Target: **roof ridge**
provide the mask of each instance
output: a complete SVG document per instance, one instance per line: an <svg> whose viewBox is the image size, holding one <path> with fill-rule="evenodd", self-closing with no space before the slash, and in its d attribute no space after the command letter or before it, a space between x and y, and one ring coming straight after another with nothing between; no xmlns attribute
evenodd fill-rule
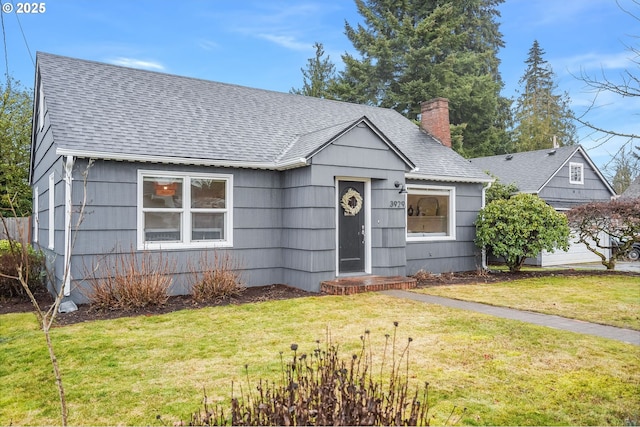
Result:
<svg viewBox="0 0 640 427"><path fill-rule="evenodd" d="M501 154L497 154L489 156L482 156L468 159L470 160L483 159L499 158L507 156L515 156L520 157L531 154L536 153L546 152L548 153L553 151L554 152L558 150L574 152L582 148L584 152L584 150L581 144L576 144L572 145L566 145L555 148L553 147L546 148L534 150L514 152L509 152Z"/></svg>

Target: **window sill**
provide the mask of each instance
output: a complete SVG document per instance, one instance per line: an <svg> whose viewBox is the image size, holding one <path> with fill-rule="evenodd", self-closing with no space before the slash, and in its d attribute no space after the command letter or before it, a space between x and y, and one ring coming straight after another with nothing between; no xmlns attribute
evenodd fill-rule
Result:
<svg viewBox="0 0 640 427"><path fill-rule="evenodd" d="M229 248L233 247L232 242L226 241L214 241L210 242L194 242L190 243L174 242L163 242L143 243L142 245L138 245L137 249L142 251L147 250L189 250L196 249L219 248Z"/></svg>
<svg viewBox="0 0 640 427"><path fill-rule="evenodd" d="M456 241L456 236L433 235L434 236L407 236L406 241L408 243L419 242L424 242L447 241Z"/></svg>

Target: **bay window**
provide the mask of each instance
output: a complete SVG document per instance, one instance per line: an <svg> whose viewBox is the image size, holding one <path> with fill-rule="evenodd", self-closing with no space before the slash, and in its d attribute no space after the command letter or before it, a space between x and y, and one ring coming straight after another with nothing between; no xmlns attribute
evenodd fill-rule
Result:
<svg viewBox="0 0 640 427"><path fill-rule="evenodd" d="M455 240L455 187L408 185L407 190L406 214L407 218L407 241L434 240Z"/></svg>
<svg viewBox="0 0 640 427"><path fill-rule="evenodd" d="M232 202L231 197L232 179L231 175L205 174L193 174L170 172L140 171L138 178L138 245L139 249L232 246Z"/></svg>

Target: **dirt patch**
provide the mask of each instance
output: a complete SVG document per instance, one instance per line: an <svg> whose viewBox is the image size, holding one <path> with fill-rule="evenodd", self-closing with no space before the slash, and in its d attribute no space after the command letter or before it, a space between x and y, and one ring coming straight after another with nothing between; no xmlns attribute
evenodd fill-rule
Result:
<svg viewBox="0 0 640 427"><path fill-rule="evenodd" d="M173 312L185 309L195 309L213 306L233 305L266 301L288 299L309 296L318 296L322 294L308 292L285 285L276 284L268 286L252 287L247 288L240 296L221 301L203 304L194 303L190 296L176 296L170 297L167 303L161 306L152 306L133 311L123 311L97 310L88 305L80 305L76 312L57 315L57 324L61 326L88 321L144 315L148 316ZM418 278L418 286L422 287L457 284L493 283L539 277L597 275L607 276L618 275L639 277L638 273L622 272L609 272L601 270L588 271L566 269L568 270L536 271L526 271L514 273L504 272L479 273L475 272L459 273L449 273L437 275L426 275ZM0 299L0 314L23 312L29 312L34 311L31 303L22 299ZM37 299L41 307L47 308L52 305L53 299L49 293L38 293Z"/></svg>

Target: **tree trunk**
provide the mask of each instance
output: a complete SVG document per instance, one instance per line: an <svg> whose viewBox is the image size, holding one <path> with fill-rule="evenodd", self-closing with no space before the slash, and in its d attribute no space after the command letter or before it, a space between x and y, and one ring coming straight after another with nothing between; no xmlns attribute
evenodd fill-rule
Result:
<svg viewBox="0 0 640 427"><path fill-rule="evenodd" d="M58 391L60 400L62 421L62 426L67 426L67 412L65 394L60 371L56 356L55 355L50 335L50 331L47 325L43 325L43 331L45 335L48 349L54 372L54 374Z"/></svg>

